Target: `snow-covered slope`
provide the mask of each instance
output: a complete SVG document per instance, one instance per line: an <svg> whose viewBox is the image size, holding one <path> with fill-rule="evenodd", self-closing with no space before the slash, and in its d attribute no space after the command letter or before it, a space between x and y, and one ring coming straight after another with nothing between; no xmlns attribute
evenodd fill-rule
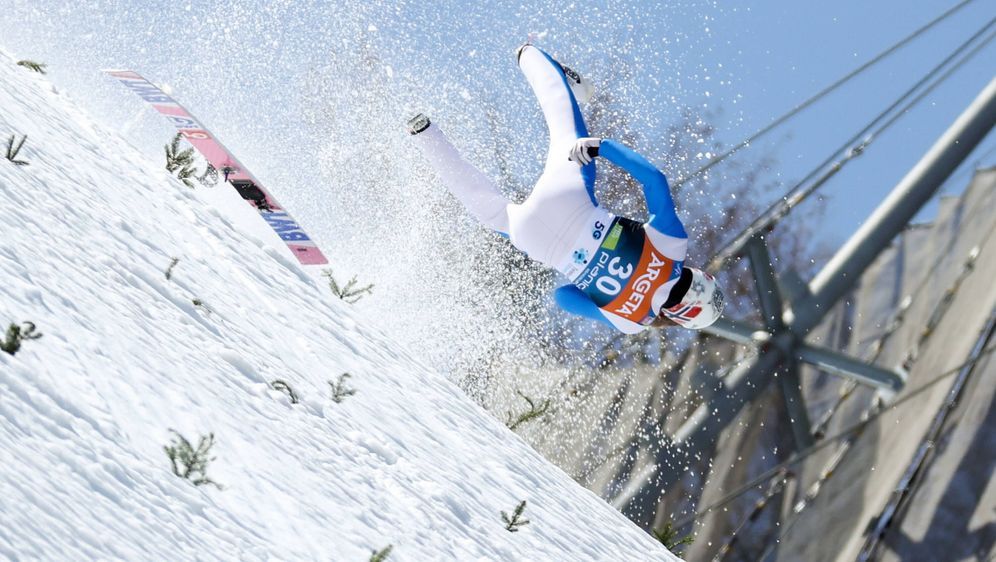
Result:
<svg viewBox="0 0 996 562"><path fill-rule="evenodd" d="M247 235L194 191L166 175L158 154L142 154L80 112L66 96L0 50L0 136L28 134L20 167L0 158L0 211L4 217L0 248L0 325L32 321L45 336L25 343L17 355L0 354L0 558L170 560L208 559L367 560L372 552L393 544L389 560L674 560L657 542L541 457L414 356L355 320L348 307L280 252ZM172 441L171 427L190 439L213 432L216 442L207 475L225 487L198 486L173 475L164 447ZM528 500L525 516L532 522L514 534L506 531L499 512L511 512L520 500ZM347 371L356 394L337 404L331 399L329 383ZM288 382L300 397L298 405L268 385L277 378ZM169 281L164 274L173 257L179 258Z"/></svg>

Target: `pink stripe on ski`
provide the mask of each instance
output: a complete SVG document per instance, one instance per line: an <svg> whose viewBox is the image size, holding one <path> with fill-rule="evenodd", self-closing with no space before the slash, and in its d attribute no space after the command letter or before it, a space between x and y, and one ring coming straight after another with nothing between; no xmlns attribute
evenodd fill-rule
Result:
<svg viewBox="0 0 996 562"><path fill-rule="evenodd" d="M328 264L327 260L320 250L316 247L302 246L288 244L288 247L301 263L307 265L317 265Z"/></svg>
<svg viewBox="0 0 996 562"><path fill-rule="evenodd" d="M193 118L183 107L176 105L169 105L153 104L153 107L162 114L167 115L171 115L187 117L193 120Z"/></svg>

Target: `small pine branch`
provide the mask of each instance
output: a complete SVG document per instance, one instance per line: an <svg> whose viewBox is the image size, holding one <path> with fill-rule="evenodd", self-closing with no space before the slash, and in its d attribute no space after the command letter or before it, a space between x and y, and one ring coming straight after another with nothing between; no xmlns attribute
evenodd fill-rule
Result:
<svg viewBox="0 0 996 562"><path fill-rule="evenodd" d="M291 386L285 381L280 379L276 379L269 384L275 390L283 392L288 395L292 404L298 404L299 400L297 395Z"/></svg>
<svg viewBox="0 0 996 562"><path fill-rule="evenodd" d="M166 157L166 170L172 174L176 172L176 177L189 187L193 188L195 185L191 178L197 179L208 177L213 168L209 164L209 169L204 172L203 176L198 177L194 159L194 147L181 150L180 146L180 142L183 138L182 133L177 132L170 143L164 146ZM213 173L217 178L217 171Z"/></svg>
<svg viewBox="0 0 996 562"><path fill-rule="evenodd" d="M661 529L652 529L652 535L670 551L674 552L677 548L694 542L694 536L688 535L678 540L678 529L674 528L671 522L667 522Z"/></svg>
<svg viewBox="0 0 996 562"><path fill-rule="evenodd" d="M31 60L26 59L24 60L19 60L16 64L38 73L46 74L45 68L47 65L43 63L39 63Z"/></svg>
<svg viewBox="0 0 996 562"><path fill-rule="evenodd" d="M187 148L176 155L176 162L182 166L190 165L194 163L193 156L194 148Z"/></svg>
<svg viewBox="0 0 996 562"><path fill-rule="evenodd" d="M172 171L179 167L193 163L193 148L189 148L182 150L180 148L180 143L183 138L182 133L177 132L169 144L165 147L167 155L167 170Z"/></svg>
<svg viewBox="0 0 996 562"><path fill-rule="evenodd" d="M181 151L179 145L182 135L181 133L176 133L170 143L164 146L166 157L166 170L171 173L172 173L183 164L179 160L178 156Z"/></svg>
<svg viewBox="0 0 996 562"><path fill-rule="evenodd" d="M551 403L549 399L543 401L542 405L538 407L534 401L520 391L516 390L516 393L524 399L529 406L529 410L515 417L512 412L508 412L508 420L506 424L509 429L514 430L521 425L545 414L549 411Z"/></svg>
<svg viewBox="0 0 996 562"><path fill-rule="evenodd" d="M11 323L8 328L4 340L0 341L0 350L12 355L16 354L16 352L20 350L22 342L41 338L43 334L36 332L36 327L34 323L26 320L21 326Z"/></svg>
<svg viewBox="0 0 996 562"><path fill-rule="evenodd" d="M200 437L196 448L182 435L171 428L169 431L174 435L173 443L163 447L170 460L173 473L177 476L191 481L194 485L198 486L210 484L222 489L221 485L207 477L208 464L216 459L210 456L210 450L214 444L214 437L213 433Z"/></svg>
<svg viewBox="0 0 996 562"><path fill-rule="evenodd" d="M26 141L27 135L23 136L19 143L15 146L16 135L12 134L9 139L6 154L6 159L16 165L22 166L29 165L27 161L17 159L18 154Z"/></svg>
<svg viewBox="0 0 996 562"><path fill-rule="evenodd" d="M214 311L199 298L193 298L191 301L194 306L203 311L207 314L210 314Z"/></svg>
<svg viewBox="0 0 996 562"><path fill-rule="evenodd" d="M186 185L191 188L195 187L193 180L189 179L192 177L196 177L196 169L186 164L179 172L176 177L180 180Z"/></svg>
<svg viewBox="0 0 996 562"><path fill-rule="evenodd" d="M346 380L352 376L348 373L344 373L338 377L338 382L328 381L332 392L332 400L337 403L342 403L345 399L345 398L356 394L356 390L346 386Z"/></svg>
<svg viewBox="0 0 996 562"><path fill-rule="evenodd" d="M354 275L344 287L340 285L333 275L332 270L326 269L321 273L328 278L331 291L339 298L351 304L355 303L359 300L366 294L371 294L374 285L370 284L364 287L356 288L357 279Z"/></svg>
<svg viewBox="0 0 996 562"><path fill-rule="evenodd" d="M505 527L508 532L517 532L519 528L530 523L530 521L525 519L520 519L526 506L526 500L523 500L515 509L511 517L510 518L506 512L501 511L501 516L506 525Z"/></svg>
<svg viewBox="0 0 996 562"><path fill-rule="evenodd" d="M172 274L175 267L179 263L179 258L173 256L170 263L165 272L165 276L166 280L171 280Z"/></svg>
<svg viewBox="0 0 996 562"><path fill-rule="evenodd" d="M373 551L371 556L369 560L371 562L385 562L393 549L393 545L389 545L379 551Z"/></svg>

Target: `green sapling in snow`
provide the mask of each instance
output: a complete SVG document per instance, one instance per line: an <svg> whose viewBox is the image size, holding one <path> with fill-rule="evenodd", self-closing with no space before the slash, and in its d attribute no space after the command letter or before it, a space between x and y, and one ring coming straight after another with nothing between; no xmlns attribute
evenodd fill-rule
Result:
<svg viewBox="0 0 996 562"><path fill-rule="evenodd" d="M501 512L501 516L506 525L505 527L508 532L517 532L521 527L530 523L530 521L522 518L522 515L526 506L526 500L524 500L517 505L511 517L504 511Z"/></svg>
<svg viewBox="0 0 996 562"><path fill-rule="evenodd" d="M27 161L18 159L17 157L26 140L27 136L23 136L19 143L15 146L16 135L12 134L9 138L6 153L6 159L16 165L21 166L29 165Z"/></svg>
<svg viewBox="0 0 996 562"><path fill-rule="evenodd" d="M36 327L34 323L27 321L20 325L11 323L8 328L4 339L0 343L0 350L12 355L19 351L23 341L39 339L43 334L36 332Z"/></svg>
<svg viewBox="0 0 996 562"><path fill-rule="evenodd" d="M344 373L338 377L338 382L328 381L332 392L332 400L337 403L342 403L346 397L356 394L356 390L351 388L347 387L345 381L352 376L348 373Z"/></svg>
<svg viewBox="0 0 996 562"><path fill-rule="evenodd" d="M38 73L42 74L46 74L45 68L47 65L43 63L39 63L35 61L25 59L17 62L16 64Z"/></svg>
<svg viewBox="0 0 996 562"><path fill-rule="evenodd" d="M358 288L356 287L357 279L355 275L343 287L338 283L330 269L325 269L322 274L328 278L330 288L335 295L341 299L351 304L355 303L366 294L372 293L373 284Z"/></svg>
<svg viewBox="0 0 996 562"><path fill-rule="evenodd" d="M189 480L196 486L211 484L222 490L221 485L211 479L207 475L208 464L217 458L210 456L210 450L214 444L214 437L213 433L200 437L196 448L182 435L172 429L168 430L174 435L173 443L163 447L170 460L173 473L182 478Z"/></svg>
<svg viewBox="0 0 996 562"><path fill-rule="evenodd" d="M276 379L270 383L271 388L284 393L288 395L292 404L298 404L299 400L297 395L291 386L285 381L280 379Z"/></svg>

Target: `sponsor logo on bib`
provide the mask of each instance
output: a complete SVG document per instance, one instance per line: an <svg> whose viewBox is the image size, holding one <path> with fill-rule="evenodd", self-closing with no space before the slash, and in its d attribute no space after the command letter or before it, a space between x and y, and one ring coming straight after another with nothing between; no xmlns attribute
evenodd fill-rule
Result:
<svg viewBox="0 0 996 562"><path fill-rule="evenodd" d="M604 239L575 283L601 309L634 322L644 324L651 322L658 312L650 310L654 294L663 285L681 273L681 263L666 257L653 245L641 223L625 218L617 218L604 234Z"/></svg>

